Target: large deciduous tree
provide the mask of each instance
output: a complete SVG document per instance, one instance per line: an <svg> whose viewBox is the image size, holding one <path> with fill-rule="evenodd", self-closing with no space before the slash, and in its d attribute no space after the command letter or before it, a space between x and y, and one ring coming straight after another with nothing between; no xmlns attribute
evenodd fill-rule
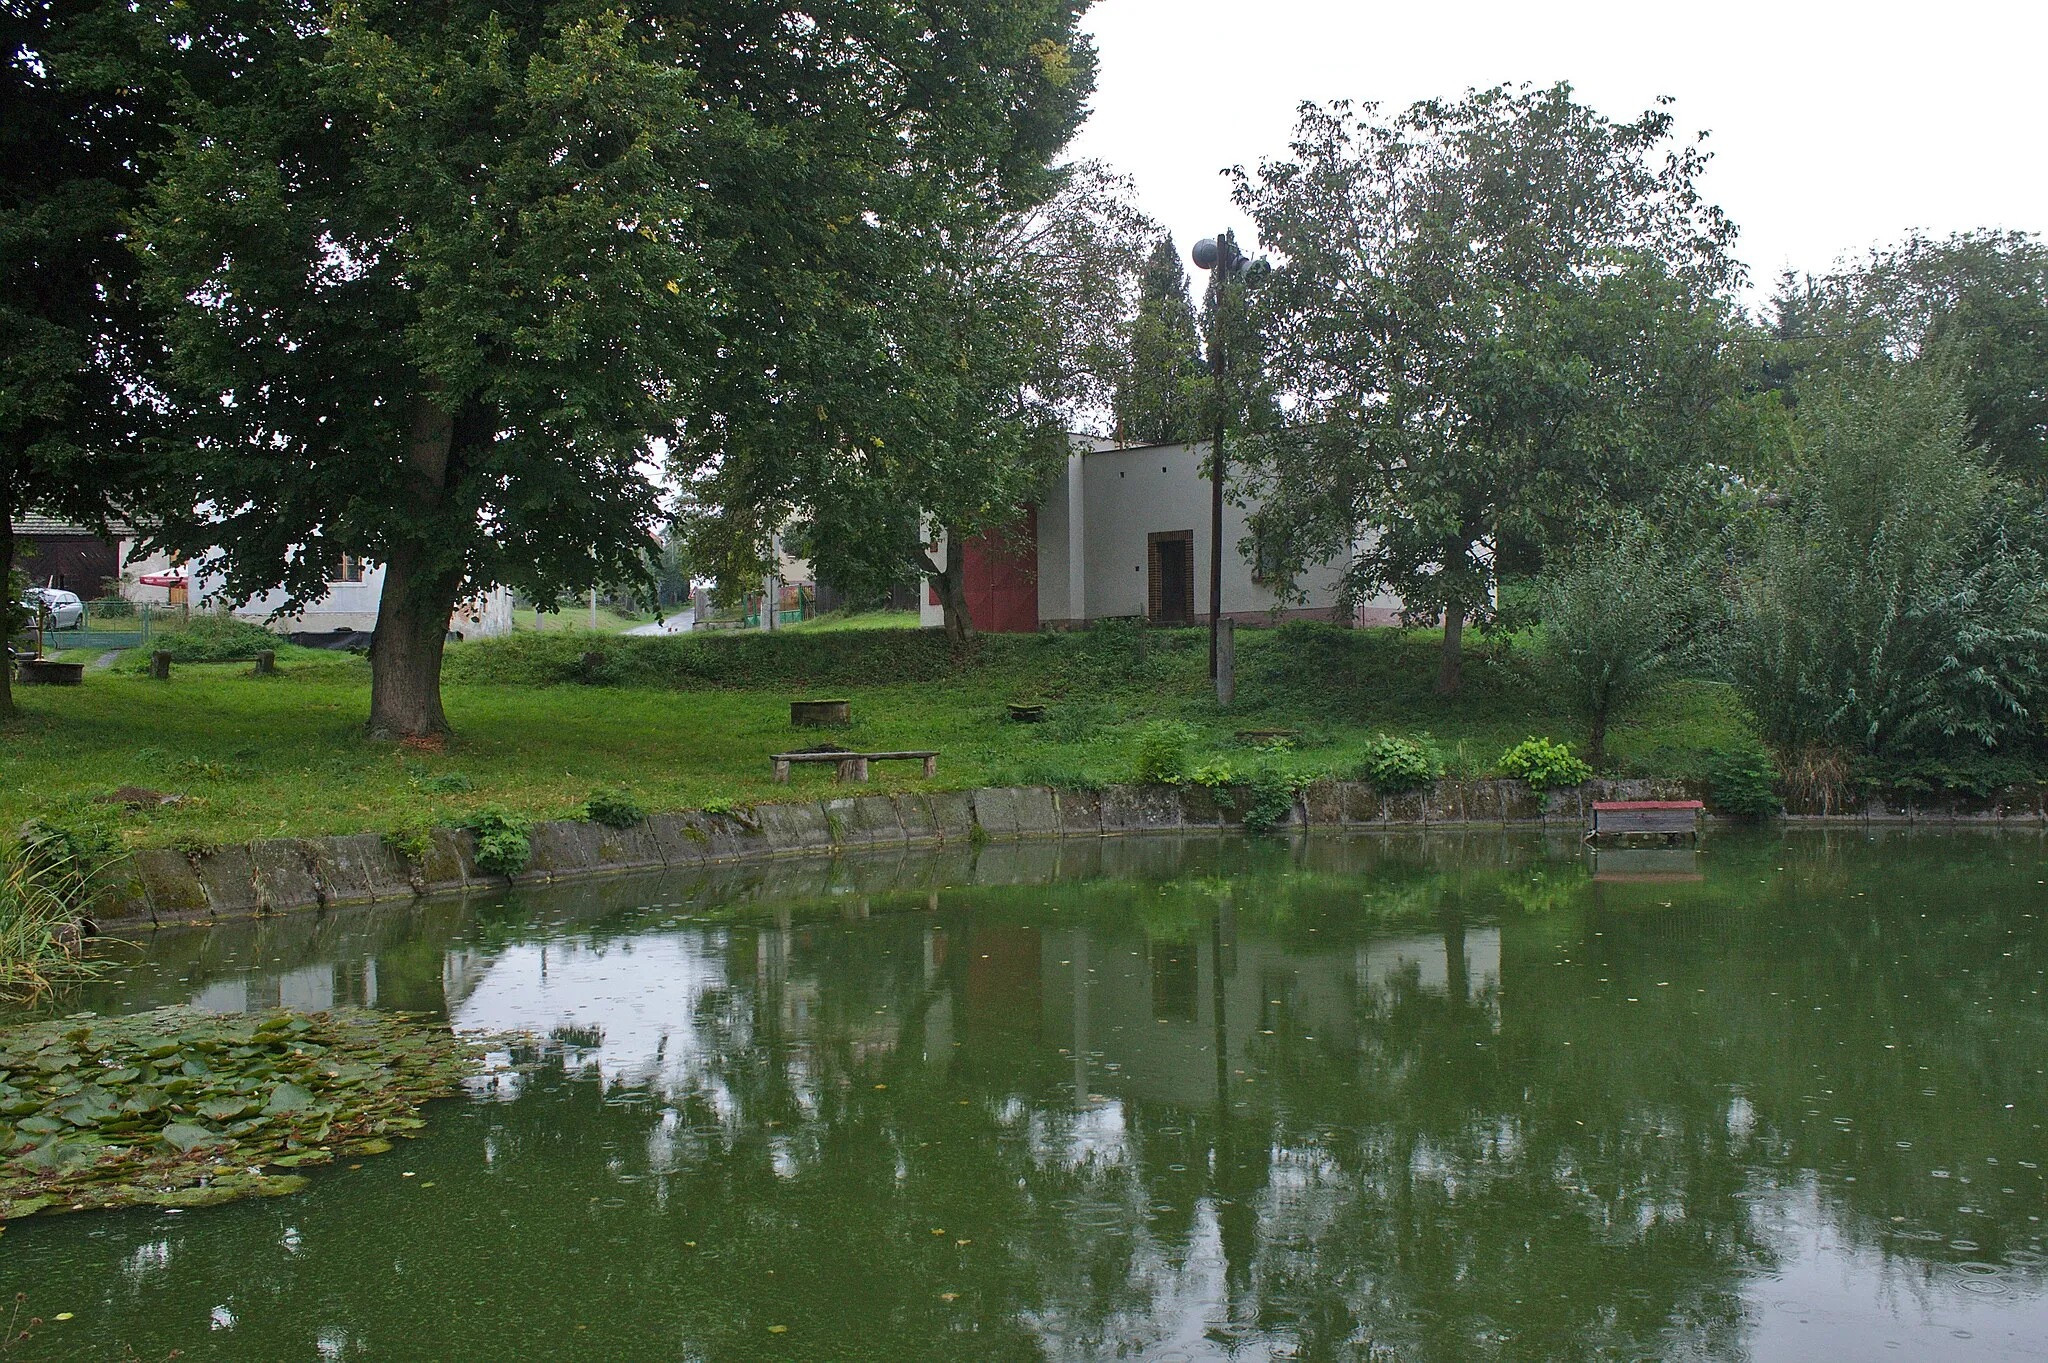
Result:
<svg viewBox="0 0 2048 1363"><path fill-rule="evenodd" d="M1201 334L1177 248L1170 235L1159 240L1147 258L1141 276L1136 314L1131 323L1126 368L1115 394L1116 432L1125 440L1141 443L1181 442L1202 438L1202 385L1205 378Z"/></svg>
<svg viewBox="0 0 2048 1363"><path fill-rule="evenodd" d="M1279 267L1255 293L1272 378L1287 397L1287 427L1245 447L1265 461L1264 531L1287 545L1294 564L1335 556L1347 564L1341 589L1351 601L1388 589L1400 595L1412 621L1444 621L1439 690L1457 688L1464 623L1490 617L1494 572L1503 550L1568 545L1597 510L1652 499L1679 470L1697 469L1718 439L1717 412L1738 390L1728 295L1739 274L1727 251L1735 229L1695 188L1706 157L1697 144L1675 143L1671 115L1660 108L1619 124L1582 105L1562 86L1481 90L1454 101L1425 101L1388 120L1372 106L1304 106L1289 158L1237 173L1235 193Z"/></svg>
<svg viewBox="0 0 2048 1363"><path fill-rule="evenodd" d="M141 469L139 438L152 414L137 383L157 342L136 283L136 262L126 243L124 216L135 204L148 158L164 138L164 67L148 59L147 30L128 6L103 0L25 0L0 6L0 635L11 633L15 601L7 586L17 562L12 521L32 510L101 525L135 488ZM0 718L14 711L8 669L0 665Z"/></svg>
<svg viewBox="0 0 2048 1363"><path fill-rule="evenodd" d="M1048 150L1065 142L1089 64L1068 0L924 7L841 0L798 7L739 0L677 0L601 9L556 2L311 5L301 0L258 0L254 17L180 36L237 63L235 78L197 96L145 223L152 277L174 314L175 382L194 437L157 541L192 553L218 543L230 596L282 585L296 601L318 595L344 552L388 565L373 662L372 731L406 734L445 728L437 681L447 609L462 594L507 582L538 598L640 576L661 500L651 473L663 446L773 464L814 447L831 411L873 402L875 312L923 258L924 242L1008 189L1043 181ZM740 521L768 525L761 505L739 502Z"/></svg>
<svg viewBox="0 0 2048 1363"><path fill-rule="evenodd" d="M322 596L344 553L386 566L372 661L371 732L412 736L446 729L438 678L449 613L462 596L505 582L537 596L640 575L658 496L643 466L652 439L672 430L685 407L689 358L705 312L705 253L695 239L689 146L711 120L669 33L656 18L563 3L356 3L334 9L275 0L232 29L197 26L179 39L216 50L234 74L191 99L142 223L148 271L174 340L168 377L187 419L153 543L196 555L212 548L231 599L282 586L296 603Z"/></svg>

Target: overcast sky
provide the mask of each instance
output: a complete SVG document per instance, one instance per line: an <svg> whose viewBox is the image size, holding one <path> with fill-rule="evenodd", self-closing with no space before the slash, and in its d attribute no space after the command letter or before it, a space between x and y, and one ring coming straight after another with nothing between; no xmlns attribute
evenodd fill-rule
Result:
<svg viewBox="0 0 2048 1363"><path fill-rule="evenodd" d="M1712 6L1660 5L1639 0L1445 0L1426 5L1349 3L1344 0L1100 0L1085 19L1102 56L1094 113L1074 147L1136 177L1142 206L1173 233L1181 249L1227 225L1250 235L1229 203L1219 168L1284 154L1299 101L1347 98L1397 109L1415 100L1503 82L1570 80L1584 101L1621 120L1669 94L1682 129L1709 129L1713 161L1703 187L1743 228L1737 251L1764 289L1783 267L1817 270L1919 227L1938 233L1984 226L2048 232L2048 0L1964 0L1906 5L1896 0L1727 0Z"/></svg>

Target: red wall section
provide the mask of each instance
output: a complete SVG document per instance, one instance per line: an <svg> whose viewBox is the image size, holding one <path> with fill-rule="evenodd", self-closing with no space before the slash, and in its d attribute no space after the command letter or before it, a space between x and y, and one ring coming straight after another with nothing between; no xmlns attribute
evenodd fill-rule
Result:
<svg viewBox="0 0 2048 1363"><path fill-rule="evenodd" d="M1021 521L1004 532L976 537L961 545L969 617L977 630L992 633L1033 633L1039 628L1036 574L1036 512L1032 508Z"/></svg>

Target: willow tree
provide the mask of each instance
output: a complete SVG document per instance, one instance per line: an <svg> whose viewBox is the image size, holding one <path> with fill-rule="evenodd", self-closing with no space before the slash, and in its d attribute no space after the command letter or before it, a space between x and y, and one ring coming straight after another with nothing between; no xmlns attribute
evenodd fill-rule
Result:
<svg viewBox="0 0 2048 1363"><path fill-rule="evenodd" d="M1727 252L1735 230L1696 190L1705 153L1674 142L1672 117L1661 108L1619 124L1580 104L1565 87L1498 88L1416 105L1390 120L1343 103L1303 107L1289 158L1236 173L1235 194L1279 268L1251 295L1261 321L1271 379L1287 396L1288 428L1245 449L1266 459L1262 529L1293 558L1283 569L1334 557L1346 565L1341 587L1348 600L1395 591L1414 622L1444 622L1439 691L1458 687L1463 625L1491 616L1494 568L1505 546L1567 544L1606 507L1653 500L1677 471L1696 469L1721 437L1716 410L1738 393L1727 298L1739 271Z"/></svg>

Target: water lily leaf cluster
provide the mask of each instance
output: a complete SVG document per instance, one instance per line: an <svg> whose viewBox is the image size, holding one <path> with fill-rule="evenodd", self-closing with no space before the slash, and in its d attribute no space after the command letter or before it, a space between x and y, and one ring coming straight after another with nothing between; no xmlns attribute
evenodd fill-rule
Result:
<svg viewBox="0 0 2048 1363"><path fill-rule="evenodd" d="M140 1205L186 1207L299 1190L306 1180L292 1171L346 1154L369 1155L390 1150L390 1136L410 1135L424 1124L418 1112L426 1099L452 1092L476 1063L476 1050L443 1027L406 1014L353 1009L311 1014L282 1010L260 1015L213 1016L173 1007L123 1018L76 1017L0 1029L0 1220L48 1212Z"/></svg>

